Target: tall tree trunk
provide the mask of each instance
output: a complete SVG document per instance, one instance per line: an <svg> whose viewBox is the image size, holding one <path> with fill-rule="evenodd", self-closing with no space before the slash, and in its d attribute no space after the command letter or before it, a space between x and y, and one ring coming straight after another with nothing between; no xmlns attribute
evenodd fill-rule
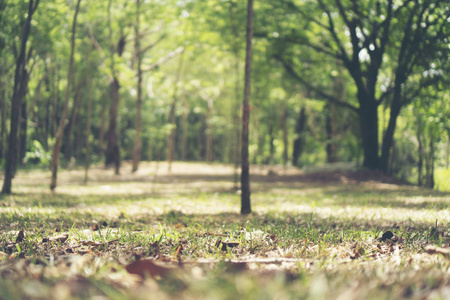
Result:
<svg viewBox="0 0 450 300"><path fill-rule="evenodd" d="M84 171L85 169L84 178L84 183L87 184L88 180L88 175L90 164L90 146L91 126L92 120L91 122L92 108L92 78L91 73L93 72L89 72L88 91L88 100L86 114L87 121L86 122L86 131L85 135L86 141L85 139L86 147L85 160Z"/></svg>
<svg viewBox="0 0 450 300"><path fill-rule="evenodd" d="M4 142L6 138L6 89L2 89L4 90L0 90L0 119L1 117L0 124L0 159L1 161L4 157L5 151L5 146Z"/></svg>
<svg viewBox="0 0 450 300"><path fill-rule="evenodd" d="M113 41L113 33L111 21L111 10L112 0L110 0L108 6L108 25L109 31L111 63L110 67L112 75L110 86L110 92L111 102L109 114L109 124L107 136L108 141L105 156L105 166L115 165L115 174L118 175L120 168L120 150L118 142L117 130L118 108L120 100L120 94L119 90L120 86L115 67L115 56L116 50L119 57L122 55L126 38L122 34L117 47Z"/></svg>
<svg viewBox="0 0 450 300"><path fill-rule="evenodd" d="M135 133L133 153L132 170L133 173L137 171L141 159L142 149L142 140L141 135L142 127L141 122L142 100L142 82L143 78L142 65L142 61L143 55L140 44L141 43L140 28L140 0L136 0L136 13L135 36L135 51L137 58L137 94L136 105L135 128Z"/></svg>
<svg viewBox="0 0 450 300"><path fill-rule="evenodd" d="M333 163L337 162L337 147L335 139L336 133L335 110L335 104L331 103L327 103L326 114L326 125L325 123L327 141L326 146L327 159L327 163Z"/></svg>
<svg viewBox="0 0 450 300"><path fill-rule="evenodd" d="M70 94L71 86L73 78L73 71L74 57L76 36L77 20L80 4L81 0L78 0L77 3L73 19L71 41L71 52L70 54L67 84L66 89L63 109L59 124L58 129L55 136L55 142L53 150L52 161L52 174L50 188L53 192L57 185L57 175L59 159L62 141L66 120L68 113L69 104L70 100Z"/></svg>
<svg viewBox="0 0 450 300"><path fill-rule="evenodd" d="M424 154L422 138L421 130L420 128L421 124L422 123L418 122L418 127L416 135L418 142L418 165L417 163L418 170L418 185L421 186L423 185L423 160Z"/></svg>
<svg viewBox="0 0 450 300"><path fill-rule="evenodd" d="M171 171L172 162L174 158L176 130L175 115L178 98L178 87L180 80L182 72L183 65L184 51L180 58L178 69L176 75L174 84L173 99L170 107L168 120L170 125L170 130L169 134L167 138L167 151L168 171Z"/></svg>
<svg viewBox="0 0 450 300"><path fill-rule="evenodd" d="M281 118L281 126L283 138L283 165L286 166L287 166L288 160L288 147L289 149L288 138L287 119L287 105L285 104L282 111Z"/></svg>
<svg viewBox="0 0 450 300"><path fill-rule="evenodd" d="M115 170L115 174L118 175L120 168L120 152L118 143L117 130L117 125L118 107L120 99L119 89L120 87L117 78L114 78L110 85L110 90L112 102L111 103L109 115L109 126L107 136L108 143L105 155L106 157L105 162L105 166L109 166L114 164Z"/></svg>
<svg viewBox="0 0 450 300"><path fill-rule="evenodd" d="M19 158L19 164L23 166L26 153L27 143L27 126L28 118L26 101L22 101L21 112L20 124L19 141L19 152L18 150Z"/></svg>
<svg viewBox="0 0 450 300"><path fill-rule="evenodd" d="M435 155L434 136L430 129L429 136L429 150L426 156L426 174L425 187L432 189L434 188L434 183L435 185L434 178L434 159Z"/></svg>
<svg viewBox="0 0 450 300"><path fill-rule="evenodd" d="M53 85L52 100L52 113L50 125L51 127L51 137L55 137L58 124L58 113L59 91L59 87L58 89L60 78L58 70L59 70L58 65L56 65L55 68L55 73Z"/></svg>
<svg viewBox="0 0 450 300"><path fill-rule="evenodd" d="M100 127L98 141L98 152L103 155L106 149L105 146L105 142L106 122L106 115L107 109L105 109L102 107L101 106L100 119Z"/></svg>
<svg viewBox="0 0 450 300"><path fill-rule="evenodd" d="M185 94L183 93L181 97L182 97L183 104L182 102L183 107L182 124L181 150L181 161L185 161L187 157L188 137L189 120L188 119L188 108Z"/></svg>
<svg viewBox="0 0 450 300"><path fill-rule="evenodd" d="M247 8L246 49L245 72L244 95L243 105L242 124L243 124L242 129L241 172L241 214L247 214L251 213L250 187L249 156L249 127L250 109L251 87L251 76L252 54L253 21L253 0L247 0Z"/></svg>
<svg viewBox="0 0 450 300"><path fill-rule="evenodd" d="M364 157L363 166L369 169L379 169L379 160L378 151L379 147L378 136L378 115L377 104L374 100L372 101L360 100L360 104L359 115ZM358 94L358 98L362 97Z"/></svg>
<svg viewBox="0 0 450 300"><path fill-rule="evenodd" d="M75 125L78 114L78 111L80 106L81 92L81 85L78 85L78 86L75 92L74 100L72 109L72 113L70 118L66 135L66 139L65 143L64 152L65 160L70 161L73 155L73 147L72 145L73 133L76 123Z"/></svg>
<svg viewBox="0 0 450 300"><path fill-rule="evenodd" d="M205 157L207 162L210 163L213 161L213 130L211 121L213 114L213 103L214 103L212 99L208 99L207 104L208 109L207 110L206 120L205 141Z"/></svg>
<svg viewBox="0 0 450 300"><path fill-rule="evenodd" d="M302 106L296 123L295 134L294 144L293 147L292 162L294 166L299 166L300 164L299 160L303 151L305 144L305 136L304 136L306 121L306 110L304 106Z"/></svg>
<svg viewBox="0 0 450 300"><path fill-rule="evenodd" d="M269 157L267 162L268 164L272 164L274 163L275 145L275 125L271 120L268 128L269 146Z"/></svg>
<svg viewBox="0 0 450 300"><path fill-rule="evenodd" d="M447 128L447 137L446 154L446 161L445 166L446 164L446 169L449 169L450 165L450 128Z"/></svg>
<svg viewBox="0 0 450 300"><path fill-rule="evenodd" d="M21 102L26 92L26 87L28 80L28 76L26 68L26 45L30 34L32 17L38 6L40 0L29 0L28 13L22 33L21 40L21 45L19 55L16 61L16 68L15 72L13 93L11 111L10 134L9 137L8 152L6 157L4 181L2 191L3 194L10 194L11 192L12 181L17 163L17 155L18 139L17 137L19 126Z"/></svg>

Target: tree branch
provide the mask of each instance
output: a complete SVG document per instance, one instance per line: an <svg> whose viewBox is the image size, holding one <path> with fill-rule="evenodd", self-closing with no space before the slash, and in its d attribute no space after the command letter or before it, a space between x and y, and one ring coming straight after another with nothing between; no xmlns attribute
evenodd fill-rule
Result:
<svg viewBox="0 0 450 300"><path fill-rule="evenodd" d="M166 62L171 59L177 55L182 53L185 50L184 47L179 47L165 56L161 58L156 62L148 67L147 69L143 70L143 72L147 72L152 70L158 67L162 64Z"/></svg>
<svg viewBox="0 0 450 300"><path fill-rule="evenodd" d="M292 66L285 61L280 57L275 55L275 59L280 62L288 73L306 87L311 90L315 92L320 96L326 100L346 108L350 109L355 112L358 112L358 108L348 103L341 101L334 97L324 92L321 88L314 86L300 76L292 67Z"/></svg>

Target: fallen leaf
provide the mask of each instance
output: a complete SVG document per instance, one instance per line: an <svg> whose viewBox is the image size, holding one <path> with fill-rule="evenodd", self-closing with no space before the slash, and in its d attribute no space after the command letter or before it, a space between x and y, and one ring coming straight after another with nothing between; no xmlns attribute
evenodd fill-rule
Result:
<svg viewBox="0 0 450 300"><path fill-rule="evenodd" d="M78 248L77 251L78 253L83 254L91 253L92 251L90 247L86 246L82 246Z"/></svg>
<svg viewBox="0 0 450 300"><path fill-rule="evenodd" d="M173 258L177 258L180 262L180 259L181 253L180 253L182 249L182 244L179 244L176 249L173 256L175 257Z"/></svg>
<svg viewBox="0 0 450 300"><path fill-rule="evenodd" d="M68 239L69 235L68 233L62 233L62 234L52 237L45 237L43 238L42 243L51 242L56 242L63 243Z"/></svg>
<svg viewBox="0 0 450 300"><path fill-rule="evenodd" d="M133 262L129 264L125 267L128 273L138 275L144 279L150 275L154 279L167 277L176 269L174 268L164 267L159 265L155 263L151 260L145 259L147 260L140 260Z"/></svg>
<svg viewBox="0 0 450 300"><path fill-rule="evenodd" d="M218 239L215 244L216 247L220 247L222 251L227 251L227 248L233 248L239 245L239 242L235 242L223 241L219 239Z"/></svg>
<svg viewBox="0 0 450 300"><path fill-rule="evenodd" d="M425 247L425 252L429 254L441 254L446 257L450 259L450 248L446 248L438 247L430 245L429 245Z"/></svg>
<svg viewBox="0 0 450 300"><path fill-rule="evenodd" d="M173 226L177 229L182 229L186 227L182 224L180 223L179 223L178 223Z"/></svg>
<svg viewBox="0 0 450 300"><path fill-rule="evenodd" d="M21 242L23 241L25 236L24 235L24 231L22 230L20 230L16 239L16 243Z"/></svg>
<svg viewBox="0 0 450 300"><path fill-rule="evenodd" d="M401 241L401 238L397 235L394 233L390 231L387 231L383 233L383 234L379 239L379 241L384 242L389 240L395 243Z"/></svg>

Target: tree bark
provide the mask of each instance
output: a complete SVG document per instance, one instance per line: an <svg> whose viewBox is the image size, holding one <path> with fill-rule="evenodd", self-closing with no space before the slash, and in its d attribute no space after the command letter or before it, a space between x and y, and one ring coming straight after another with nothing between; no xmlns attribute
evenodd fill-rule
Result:
<svg viewBox="0 0 450 300"><path fill-rule="evenodd" d="M1 120L0 129L0 159L1 161L4 157L5 151L5 146L4 142L6 138L6 89L4 89L0 91L1 95L2 93L0 100L0 116Z"/></svg>
<svg viewBox="0 0 450 300"><path fill-rule="evenodd" d="M326 148L327 158L327 163L333 163L337 162L337 147L335 139L336 134L336 130L335 109L336 109L335 104L331 103L330 102L327 106L326 111L326 124L325 124L327 140Z"/></svg>
<svg viewBox="0 0 450 300"><path fill-rule="evenodd" d="M175 116L176 108L178 100L178 84L180 80L182 72L184 54L180 55L180 60L174 83L173 99L170 107L168 120L170 125L170 130L169 134L167 138L167 151L168 171L171 171L172 162L174 158L175 146L176 129Z"/></svg>
<svg viewBox="0 0 450 300"><path fill-rule="evenodd" d="M116 47L115 43L113 43L113 33L111 21L111 10L112 0L110 0L108 6L108 22L110 45L111 64L110 67L112 75L110 86L110 92L111 102L109 114L109 124L107 136L108 142L105 154L105 166L115 165L115 174L118 175L120 170L120 151L117 134L117 128L118 108L120 100L120 91L119 93L120 86L115 67L115 58L116 49L118 56L122 55L125 44L120 42L125 41L125 36L121 36L119 43L120 47Z"/></svg>
<svg viewBox="0 0 450 300"><path fill-rule="evenodd" d="M21 38L21 45L19 55L16 61L16 66L12 101L10 123L10 129L8 149L5 164L5 170L4 181L2 189L2 194L10 194L11 192L12 181L17 163L17 156L18 140L17 136L19 127L20 113L21 103L26 91L26 85L28 80L28 76L26 68L26 45L30 34L32 17L38 6L39 0L34 1L30 0L28 7L28 13L23 30Z"/></svg>
<svg viewBox="0 0 450 300"><path fill-rule="evenodd" d="M66 135L66 139L65 143L64 152L65 160L70 161L73 155L73 147L72 145L73 133L80 106L81 96L81 91L82 85L78 85L78 86L75 92L74 100L72 109L72 113L70 118Z"/></svg>
<svg viewBox="0 0 450 300"><path fill-rule="evenodd" d="M182 127L181 148L181 160L184 161L187 159L188 136L189 124L188 116L188 112L189 108L188 108L185 94L183 93L181 97L182 97L183 112L182 119Z"/></svg>
<svg viewBox="0 0 450 300"><path fill-rule="evenodd" d="M142 62L143 54L141 48L140 21L140 0L136 0L136 13L135 36L135 50L137 61L137 94L136 105L135 128L135 132L133 152L132 171L133 173L137 171L140 163L142 150L142 140L141 135L142 127L141 123L142 99L142 79L143 81Z"/></svg>
<svg viewBox="0 0 450 300"><path fill-rule="evenodd" d="M23 166L26 153L27 143L27 124L28 120L27 107L26 101L22 101L21 112L20 124L19 141L19 152L18 150L19 158L19 164Z"/></svg>
<svg viewBox="0 0 450 300"><path fill-rule="evenodd" d="M214 102L212 99L208 99L207 102L207 107L208 107L207 111L206 120L205 125L206 123L205 136L205 158L208 163L211 163L213 160L213 130L212 126L211 121L213 114L213 107Z"/></svg>
<svg viewBox="0 0 450 300"><path fill-rule="evenodd" d="M288 147L289 149L288 138L287 119L287 105L284 105L281 116L281 126L283 138L283 162L284 166L287 166L288 160Z"/></svg>
<svg viewBox="0 0 450 300"><path fill-rule="evenodd" d="M302 106L299 116L297 120L295 131L295 137L294 141L292 158L292 162L294 166L300 166L300 164L299 160L303 151L305 144L305 137L304 135L307 116L306 118L306 110L304 106Z"/></svg>
<svg viewBox="0 0 450 300"><path fill-rule="evenodd" d="M244 94L242 120L242 129L241 170L241 214L247 214L251 213L250 184L249 159L249 127L250 109L251 87L251 77L252 55L253 20L253 0L247 0L247 16L246 39L246 50L245 71Z"/></svg>
<svg viewBox="0 0 450 300"><path fill-rule="evenodd" d="M88 100L86 114L87 121L86 122L86 137L85 135L86 141L85 139L86 147L85 159L84 172L84 183L87 184L88 180L88 175L90 164L90 145L91 127L92 119L91 121L92 109L92 78L91 73L93 72L89 72L88 95Z"/></svg>
<svg viewBox="0 0 450 300"><path fill-rule="evenodd" d="M52 161L52 174L50 188L53 192L57 185L57 175L59 159L62 141L66 120L68 113L69 104L70 100L70 94L71 86L73 78L73 71L74 57L76 36L77 22L77 18L79 10L81 0L78 0L77 3L73 19L71 41L71 52L70 54L67 84L66 89L63 109L59 124L58 129L55 136L55 142L53 150Z"/></svg>
<svg viewBox="0 0 450 300"><path fill-rule="evenodd" d="M105 155L105 166L109 166L114 164L115 170L115 174L118 175L120 170L120 152L118 143L117 130L117 125L118 107L120 99L119 88L120 88L119 83L117 78L114 78L110 85L110 93L112 101L111 103L109 115L109 126L107 136L108 143Z"/></svg>
<svg viewBox="0 0 450 300"><path fill-rule="evenodd" d="M369 169L378 169L379 165L379 160L378 151L379 147L378 136L378 114L377 105L375 101L369 101L361 100L360 103L360 112L359 116L362 139L364 157L363 166Z"/></svg>

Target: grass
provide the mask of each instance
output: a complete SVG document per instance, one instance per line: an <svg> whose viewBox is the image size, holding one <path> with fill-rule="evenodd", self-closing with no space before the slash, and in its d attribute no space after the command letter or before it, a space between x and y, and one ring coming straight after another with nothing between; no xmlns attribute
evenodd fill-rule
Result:
<svg viewBox="0 0 450 300"><path fill-rule="evenodd" d="M447 249L450 245L450 194L403 185L394 184L385 178L354 175L348 172L312 174L302 174L296 169L258 167L253 169L252 194L253 214L246 216L239 215L240 196L234 188L232 167L226 165L186 163L175 163L170 174L165 163L143 164L137 174L131 174L129 165L125 165L120 176L112 175L112 171L96 167L90 173L90 182L84 186L82 170L61 171L56 193L48 192L49 172L35 170L19 173L14 182L14 194L0 198L0 299L146 299L150 297L157 299L447 299L450 295L450 259L442 255L426 253L425 247L430 245ZM382 233L392 231L400 240L380 240ZM148 258L158 265L144 266ZM50 239L66 233L67 239ZM130 271L134 261L138 271ZM21 229L24 234L23 240L18 239Z"/></svg>

